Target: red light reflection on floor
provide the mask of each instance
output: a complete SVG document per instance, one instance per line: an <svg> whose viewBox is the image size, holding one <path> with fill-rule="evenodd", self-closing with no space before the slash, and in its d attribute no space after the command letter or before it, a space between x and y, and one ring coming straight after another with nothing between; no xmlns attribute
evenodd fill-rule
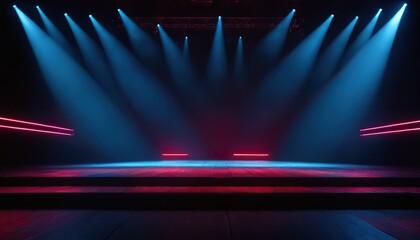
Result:
<svg viewBox="0 0 420 240"><path fill-rule="evenodd" d="M235 153L234 152L233 157L242 157L246 158L253 157L269 157L269 154L265 153Z"/></svg>
<svg viewBox="0 0 420 240"><path fill-rule="evenodd" d="M164 153L160 155L163 157L187 157L190 155L186 153Z"/></svg>

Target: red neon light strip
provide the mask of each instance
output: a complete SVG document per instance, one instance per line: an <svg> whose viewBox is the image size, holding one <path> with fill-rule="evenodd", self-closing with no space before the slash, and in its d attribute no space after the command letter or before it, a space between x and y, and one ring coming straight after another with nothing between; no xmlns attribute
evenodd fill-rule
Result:
<svg viewBox="0 0 420 240"><path fill-rule="evenodd" d="M391 134L396 133L405 132L420 131L420 128L412 128L408 129L405 129L389 131L380 132L368 133L362 134L359 136L365 136L380 135Z"/></svg>
<svg viewBox="0 0 420 240"><path fill-rule="evenodd" d="M51 131L41 130L28 128L14 127L15 126L0 125L0 128L10 129L17 130L33 132L44 133L48 134L61 135L68 136L72 136L75 134L71 133L66 133Z"/></svg>
<svg viewBox="0 0 420 240"><path fill-rule="evenodd" d="M161 154L161 156L166 157L185 157L189 155L190 154L184 153L165 153Z"/></svg>
<svg viewBox="0 0 420 240"><path fill-rule="evenodd" d="M50 128L60 130L71 132L75 131L72 129L60 127L49 125L43 124L32 122L19 120L8 118L0 117L0 120L11 122L25 124L37 126L48 128Z"/></svg>
<svg viewBox="0 0 420 240"><path fill-rule="evenodd" d="M233 156L236 157L267 157L270 155L265 153L260 154L256 153L234 153Z"/></svg>
<svg viewBox="0 0 420 240"><path fill-rule="evenodd" d="M420 120L415 120L417 121L412 121L399 123L386 125L375 127L367 128L359 130L362 132L373 130L387 128L399 126L408 125L419 123L420 123Z"/></svg>

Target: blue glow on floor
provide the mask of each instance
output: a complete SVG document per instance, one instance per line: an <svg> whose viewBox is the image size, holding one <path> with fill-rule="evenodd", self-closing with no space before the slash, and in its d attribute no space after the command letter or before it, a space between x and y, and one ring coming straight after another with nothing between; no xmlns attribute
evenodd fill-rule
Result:
<svg viewBox="0 0 420 240"><path fill-rule="evenodd" d="M181 167L202 168L215 167L226 168L230 167L241 168L354 168L369 167L364 165L341 164L327 163L317 163L295 162L266 161L256 160L249 160L245 161L237 160L164 160L158 161L129 162L107 163L83 164L54 166L56 167L73 168L71 167L84 168L133 168L160 167L160 168L167 167Z"/></svg>

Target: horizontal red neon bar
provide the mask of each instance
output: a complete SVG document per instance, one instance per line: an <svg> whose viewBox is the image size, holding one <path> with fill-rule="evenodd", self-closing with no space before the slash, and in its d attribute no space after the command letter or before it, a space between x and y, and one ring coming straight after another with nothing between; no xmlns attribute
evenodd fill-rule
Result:
<svg viewBox="0 0 420 240"><path fill-rule="evenodd" d="M30 125L42 127L47 128L55 129L64 131L69 132L74 132L74 130L72 129L61 127L50 125L33 122L19 120L10 118L0 117L0 120L3 121L17 123Z"/></svg>
<svg viewBox="0 0 420 240"><path fill-rule="evenodd" d="M396 127L399 126L410 125L418 123L420 123L420 120L415 120L417 121L411 121L398 123L385 125L374 127L362 129L359 131L364 132L374 130L386 128Z"/></svg>
<svg viewBox="0 0 420 240"><path fill-rule="evenodd" d="M160 155L163 157L186 157L190 154L184 153L164 153Z"/></svg>
<svg viewBox="0 0 420 240"><path fill-rule="evenodd" d="M236 157L267 157L270 155L266 153L234 153L233 156Z"/></svg>
<svg viewBox="0 0 420 240"><path fill-rule="evenodd" d="M16 130L32 132L42 133L49 134L58 135L71 136L75 135L72 133L67 133L51 131L28 128L25 128L12 126L4 125L0 125L0 128Z"/></svg>
<svg viewBox="0 0 420 240"><path fill-rule="evenodd" d="M420 128L412 128L408 129L405 129L389 131L377 132L370 133L366 133L359 135L364 137L367 136L380 135L393 134L398 133L405 132L420 131Z"/></svg>

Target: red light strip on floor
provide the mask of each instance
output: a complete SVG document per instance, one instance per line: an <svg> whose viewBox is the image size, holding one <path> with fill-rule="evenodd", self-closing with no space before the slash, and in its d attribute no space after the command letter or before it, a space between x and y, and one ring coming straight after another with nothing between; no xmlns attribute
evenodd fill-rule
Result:
<svg viewBox="0 0 420 240"><path fill-rule="evenodd" d="M163 157L186 157L190 154L184 153L164 153L160 155Z"/></svg>
<svg viewBox="0 0 420 240"><path fill-rule="evenodd" d="M30 125L37 126L54 129L70 132L74 132L74 130L72 129L55 126L43 124L32 122L19 120L15 119L0 117L0 120L10 122L25 124Z"/></svg>
<svg viewBox="0 0 420 240"><path fill-rule="evenodd" d="M270 154L262 153L234 153L233 156L236 157L268 157L269 155Z"/></svg>
<svg viewBox="0 0 420 240"><path fill-rule="evenodd" d="M409 129L405 129L389 131L378 132L370 133L361 134L360 136L367 136L380 135L391 134L405 132L420 131L420 128L411 128Z"/></svg>
<svg viewBox="0 0 420 240"><path fill-rule="evenodd" d="M29 128L15 127L14 126L0 125L0 128L10 129L23 131L34 132L50 134L57 135L72 136L75 134L71 133L66 133L51 131L42 130Z"/></svg>

